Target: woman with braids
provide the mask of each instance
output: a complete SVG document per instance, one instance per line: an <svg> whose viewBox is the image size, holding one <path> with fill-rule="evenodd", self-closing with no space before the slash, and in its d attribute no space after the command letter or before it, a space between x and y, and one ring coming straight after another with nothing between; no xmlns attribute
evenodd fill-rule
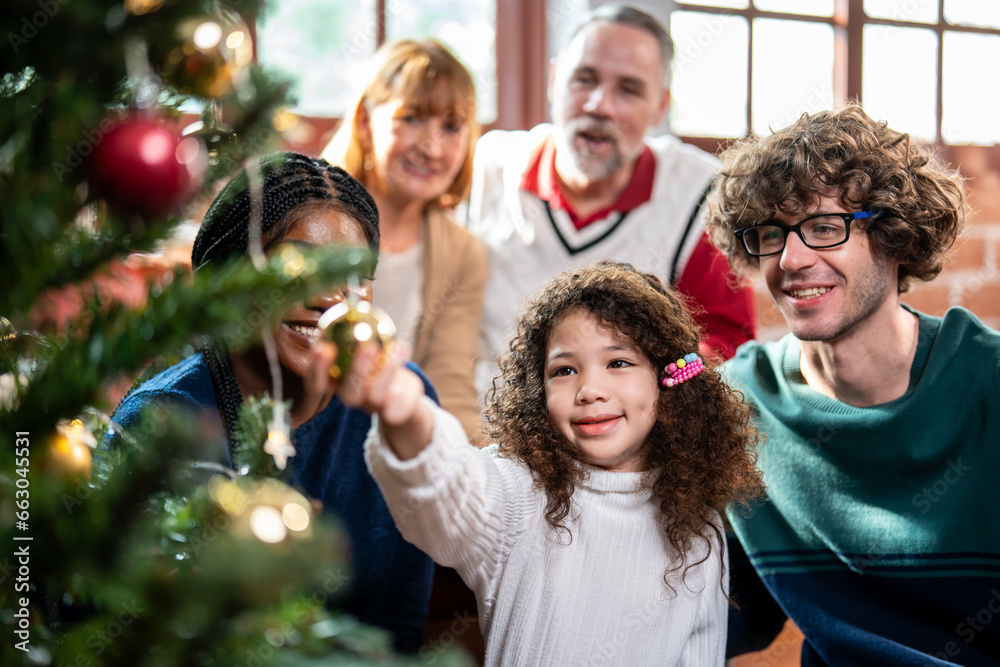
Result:
<svg viewBox="0 0 1000 667"><path fill-rule="evenodd" d="M429 558L401 538L362 459L362 443L372 420L365 412L343 406L330 387L318 390L306 381L315 361L311 348L319 333L317 322L322 312L344 298L344 287L302 303L274 304L287 309L273 333L285 399L291 399L290 418L296 455L288 460L295 483L342 519L352 540L353 558L349 590L335 603L361 620L391 630L398 650L415 651L421 644L433 566ZM362 186L342 170L322 160L293 153L277 153L261 159L262 199L261 244L266 255L280 244L365 246L377 251L379 243L379 219L374 203ZM269 393L273 385L268 361L261 344L231 353L218 341L139 386L123 400L113 416L112 445L119 432L139 431L142 409L154 401L206 413L229 445L217 457L231 467L237 414L245 399ZM207 212L194 245L192 260L195 271L250 254L250 198L247 173L243 171L224 187ZM370 298L370 280L361 282L362 298ZM422 379L423 390L434 393Z"/></svg>
<svg viewBox="0 0 1000 667"><path fill-rule="evenodd" d="M474 443L481 443L480 414L473 376L488 268L486 252L480 240L454 222L449 210L469 195L474 144L479 132L476 117L476 95L472 77L463 65L440 43L429 39L386 43L375 56L373 74L322 156L345 169L368 189L378 206L381 224L381 258L373 283L373 301L387 311L397 325L398 337L412 347L412 360L424 370L439 393L442 406L457 417Z"/></svg>
<svg viewBox="0 0 1000 667"><path fill-rule="evenodd" d="M368 465L386 497L402 533L439 562L456 568L478 597L488 665L723 665L727 622L727 581L721 513L731 501L745 502L763 490L755 462L756 435L747 407L696 354L700 334L680 298L656 277L620 263L605 262L559 275L529 306L500 365L501 375L486 404L485 427L496 443L482 451L470 447L457 420L424 399L420 379L397 362L375 366L375 350L362 349L340 391L344 402L378 413L365 446Z"/></svg>

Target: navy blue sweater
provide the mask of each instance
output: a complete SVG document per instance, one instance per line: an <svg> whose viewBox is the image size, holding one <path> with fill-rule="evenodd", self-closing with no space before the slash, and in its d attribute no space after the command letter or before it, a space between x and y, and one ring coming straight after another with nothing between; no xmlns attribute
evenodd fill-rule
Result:
<svg viewBox="0 0 1000 667"><path fill-rule="evenodd" d="M325 511L332 511L341 519L352 541L352 569L350 586L345 596L334 601L335 605L363 621L392 631L396 650L413 652L418 649L422 641L433 569L430 558L404 540L396 528L380 491L368 472L363 457L363 444L371 423L370 416L359 410L347 408L335 396L327 408L294 431L292 438L297 454L289 460L294 481L307 495L321 500ZM209 372L201 354L197 354L149 379L125 398L111 419L118 429L141 435L139 420L144 407L154 402L185 406L205 412L208 419L217 423L220 434L224 430ZM410 368L420 375L428 395L437 400L435 392L419 369L411 363ZM222 443L217 459L232 466L229 451ZM113 445L116 436L113 430L108 438Z"/></svg>

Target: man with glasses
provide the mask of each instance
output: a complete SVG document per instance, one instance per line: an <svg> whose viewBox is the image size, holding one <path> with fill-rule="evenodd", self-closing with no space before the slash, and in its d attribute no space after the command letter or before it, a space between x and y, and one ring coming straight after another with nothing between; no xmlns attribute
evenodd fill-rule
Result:
<svg viewBox="0 0 1000 667"><path fill-rule="evenodd" d="M725 367L728 378L753 406L756 423L766 437L758 458L768 489L766 500L748 514L731 511L733 594L743 609L730 615L730 655L765 647L789 616L804 633L801 665L996 665L1000 651L1000 392L1000 336L963 308L954 308L938 319L904 305L900 298L914 280L933 280L963 225L966 205L961 178L924 148L853 106L806 116L768 138L741 141L722 154L722 171L709 197L708 228L737 271L759 274L792 332L777 343L748 342Z"/></svg>

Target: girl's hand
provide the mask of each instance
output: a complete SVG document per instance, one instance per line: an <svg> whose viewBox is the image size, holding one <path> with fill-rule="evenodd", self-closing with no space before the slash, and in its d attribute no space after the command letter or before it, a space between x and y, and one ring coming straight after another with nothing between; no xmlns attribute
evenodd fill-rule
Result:
<svg viewBox="0 0 1000 667"><path fill-rule="evenodd" d="M310 350L312 357L308 372L303 379L306 393L322 395L328 393L335 394L340 384L330 376L329 369L336 357L338 347L333 343L319 339L311 345Z"/></svg>
<svg viewBox="0 0 1000 667"><path fill-rule="evenodd" d="M417 375L405 367L406 351L401 344L395 343L384 350L375 344L362 344L356 352L350 368L339 384L337 391L342 402L347 406L360 408L368 412L379 414L380 434L400 460L412 459L430 442L433 425L433 416L431 410L422 399L425 393L423 383Z"/></svg>

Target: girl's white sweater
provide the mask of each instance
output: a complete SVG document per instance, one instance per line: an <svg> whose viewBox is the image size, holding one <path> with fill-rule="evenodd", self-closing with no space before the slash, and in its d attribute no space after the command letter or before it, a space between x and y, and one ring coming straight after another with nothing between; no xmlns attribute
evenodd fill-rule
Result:
<svg viewBox="0 0 1000 667"><path fill-rule="evenodd" d="M683 583L675 572L671 577L672 591L664 584L664 573L678 555L670 546L659 518L660 511L650 490L642 487L642 473L618 473L589 467L589 477L575 487L571 517L566 524L572 536L551 530L545 519L545 493L534 488L529 470L517 462L500 457L495 445L482 451L470 446L460 423L436 406L433 440L416 458L402 462L379 440L377 418L366 441L366 460L404 537L441 564L455 568L477 596L481 628L486 640L486 665L572 666L577 665L684 665L702 667L724 664L728 606L723 591L729 575L720 573L720 544L712 538L712 551L704 562L688 571ZM705 558L707 544L696 540L689 549L688 564Z"/></svg>

